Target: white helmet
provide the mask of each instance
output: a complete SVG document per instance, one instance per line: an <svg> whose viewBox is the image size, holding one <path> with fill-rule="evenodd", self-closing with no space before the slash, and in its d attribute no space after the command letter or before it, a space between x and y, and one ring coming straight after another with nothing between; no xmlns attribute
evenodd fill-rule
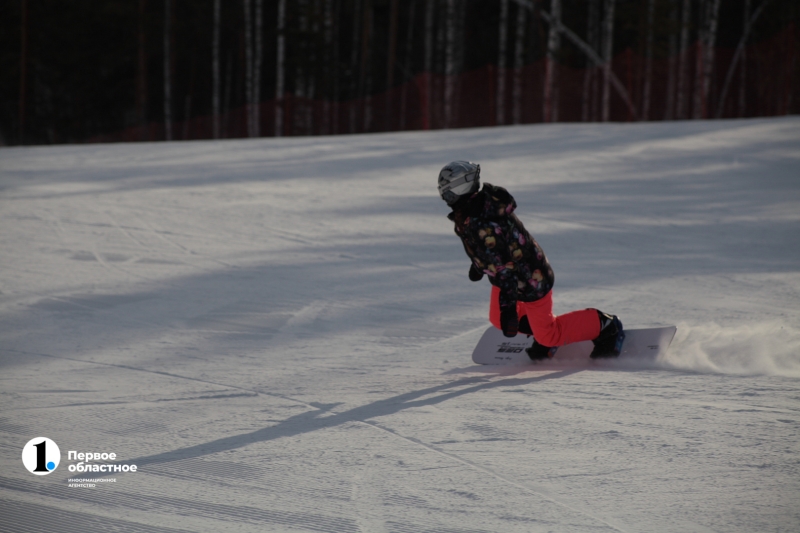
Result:
<svg viewBox="0 0 800 533"><path fill-rule="evenodd" d="M445 202L451 206L457 202L460 197L473 193L479 189L480 165L471 162L463 161L454 161L445 166L440 172L438 179L438 187L440 195Z"/></svg>

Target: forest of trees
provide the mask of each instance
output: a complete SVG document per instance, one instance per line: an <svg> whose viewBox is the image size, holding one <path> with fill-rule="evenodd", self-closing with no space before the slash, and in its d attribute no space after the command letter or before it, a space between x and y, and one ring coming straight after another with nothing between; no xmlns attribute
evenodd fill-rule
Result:
<svg viewBox="0 0 800 533"><path fill-rule="evenodd" d="M12 0L0 6L0 145L162 140L332 134L546 122L668 120L786 115L800 111L800 3L796 0L224 0Z"/></svg>

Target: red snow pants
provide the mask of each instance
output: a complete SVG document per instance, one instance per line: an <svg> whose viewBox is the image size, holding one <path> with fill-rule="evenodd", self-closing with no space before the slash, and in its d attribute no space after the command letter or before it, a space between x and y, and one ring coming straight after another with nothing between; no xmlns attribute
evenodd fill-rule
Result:
<svg viewBox="0 0 800 533"><path fill-rule="evenodd" d="M527 316L535 340L544 346L553 347L582 341L595 339L600 334L600 322L596 309L587 309L571 312L554 317L552 310L552 290L545 297L534 302L517 301L517 314L521 321L523 316ZM492 286L489 316L490 322L497 328L501 330L499 297L500 291L499 287Z"/></svg>

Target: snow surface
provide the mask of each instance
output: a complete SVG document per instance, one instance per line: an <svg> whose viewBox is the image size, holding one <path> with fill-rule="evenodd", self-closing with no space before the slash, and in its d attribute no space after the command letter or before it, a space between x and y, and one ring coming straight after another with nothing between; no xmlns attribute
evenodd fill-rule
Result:
<svg viewBox="0 0 800 533"><path fill-rule="evenodd" d="M0 399L0 532L328 531L333 532L743 532L800 531L800 117L767 120L534 126L356 136L0 149ZM520 217L546 251L556 273L556 312L592 306L618 314L626 325L678 324L678 333L666 358L653 363L571 361L513 369L474 366L469 355L487 324L489 285L467 280L468 262L434 187L438 170L453 158L480 161L484 181L507 187L518 200ZM116 453L118 462L140 468L92 488L68 487L68 479L99 477L68 472L67 451ZM32 476L19 460L23 445L38 435L54 439L63 454L58 470L47 476Z"/></svg>

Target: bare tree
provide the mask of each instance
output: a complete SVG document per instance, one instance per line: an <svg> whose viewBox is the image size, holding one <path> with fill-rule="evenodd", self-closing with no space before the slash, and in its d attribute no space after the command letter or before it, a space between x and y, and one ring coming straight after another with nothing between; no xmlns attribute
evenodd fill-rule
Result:
<svg viewBox="0 0 800 533"><path fill-rule="evenodd" d="M746 112L746 105L747 59L747 55L746 52L742 54L740 74L738 101L738 117L744 117ZM751 5L751 0L744 0L743 13L743 35L749 34L749 30Z"/></svg>
<svg viewBox="0 0 800 533"><path fill-rule="evenodd" d="M406 47L405 54L405 58L403 64L403 70L407 77L413 74L412 65L413 35L415 14L416 2L411 0L410 4L406 39L405 43ZM409 86L409 82L403 84L401 99L401 104L399 130L405 130L406 126L407 98L407 94Z"/></svg>
<svg viewBox="0 0 800 533"><path fill-rule="evenodd" d="M248 137L254 137L254 130L252 110L253 96L253 45L252 28L251 5L251 0L243 0L244 15L245 55L245 112Z"/></svg>
<svg viewBox="0 0 800 533"><path fill-rule="evenodd" d="M434 18L434 6L435 0L426 0L425 29L424 71L424 77L422 101L422 111L423 129L426 130L430 129L431 119L431 92L432 88L431 79L433 64ZM507 2L509 0L502 0Z"/></svg>
<svg viewBox="0 0 800 533"><path fill-rule="evenodd" d="M170 43L171 39L172 13L172 9L171 0L165 0L164 35L164 113L165 135L167 141L172 141L172 116L171 111L172 107L171 94L171 48Z"/></svg>
<svg viewBox="0 0 800 533"><path fill-rule="evenodd" d="M614 21L615 7L615 0L606 0L603 39L604 62L603 99L602 118L603 122L607 122L610 117L610 88L613 54Z"/></svg>
<svg viewBox="0 0 800 533"><path fill-rule="evenodd" d="M358 49L360 21L362 16L361 11L361 0L355 0L354 9L352 37L350 71L350 94L349 117L349 128L350 133L355 133L356 129L356 98L358 95L358 81L359 77L356 74L358 62Z"/></svg>
<svg viewBox="0 0 800 533"><path fill-rule="evenodd" d="M278 0L278 6L276 35L277 33L276 72L275 107L275 136L278 137L282 136L283 130L283 101L285 89L284 90L285 54L285 24L286 0Z"/></svg>
<svg viewBox="0 0 800 533"><path fill-rule="evenodd" d="M447 9L446 0L438 0L436 35L436 39L434 47L434 72L439 73L446 73L446 52L447 16ZM434 81L433 94L436 98L435 105L432 106L432 121L441 127L446 127L446 118L444 114L444 108L443 101L445 93L445 76L437 76Z"/></svg>
<svg viewBox="0 0 800 533"><path fill-rule="evenodd" d="M508 0L501 0L500 5L498 56L497 74L496 115L496 122L499 126L505 123L505 92L506 70L506 48L509 4Z"/></svg>
<svg viewBox="0 0 800 533"><path fill-rule="evenodd" d="M253 81L251 111L253 115L252 120L253 137L260 137L260 118L261 88L261 71L263 56L263 9L262 11L263 0L255 0L255 53L253 71Z"/></svg>
<svg viewBox="0 0 800 533"><path fill-rule="evenodd" d="M464 0L447 0L445 8L445 47L444 51L445 71L445 92L444 97L445 119L445 127L450 128L455 127L458 110L459 92L460 87L457 76L464 61L464 26L465 4Z"/></svg>
<svg viewBox="0 0 800 533"><path fill-rule="evenodd" d="M691 97L693 103L690 114L690 118L697 119L702 118L702 73L704 69L705 48L708 19L707 8L709 4L709 0L699 0L697 20L697 37L696 48L694 57L695 63L694 74L694 87L691 92Z"/></svg>
<svg viewBox="0 0 800 533"><path fill-rule="evenodd" d="M254 9L251 0L243 0L244 10L245 38L245 72L246 78L245 85L246 101L245 105L248 137L260 137L260 94L261 68L263 51L262 36L263 32L262 23L263 18L262 9L262 0L256 0Z"/></svg>
<svg viewBox="0 0 800 533"><path fill-rule="evenodd" d="M455 34L456 38L455 55L455 63L454 98L453 106L454 112L454 120L457 120L460 115L461 80L460 73L464 72L465 58L465 34L467 2L464 0L457 0L455 5L456 9L456 17Z"/></svg>
<svg viewBox="0 0 800 533"><path fill-rule="evenodd" d="M220 138L220 63L219 59L220 45L221 0L214 0L213 11L213 27L212 50L212 120L213 138L216 139ZM144 0L139 1L144 3Z"/></svg>
<svg viewBox="0 0 800 533"><path fill-rule="evenodd" d="M584 122L597 120L597 68L587 56L586 68L584 73L584 77L582 101L582 119ZM600 23L599 12L599 4L600 0L589 0L587 26L587 43L595 52L599 52L599 34L598 27Z"/></svg>
<svg viewBox="0 0 800 533"><path fill-rule="evenodd" d="M447 10L445 19L446 29L445 72L445 99L444 103L445 113L445 126L449 128L453 126L454 118L455 85L456 61L456 24L457 20L455 0L447 0Z"/></svg>
<svg viewBox="0 0 800 533"><path fill-rule="evenodd" d="M337 135L339 126L339 115L340 107L339 103L340 89L340 77L339 73L340 65L340 24L341 2L336 2L336 14L333 19L334 23L333 28L333 48L332 46L333 59L331 63L333 83L333 98L334 104L332 123L333 121L331 132Z"/></svg>
<svg viewBox="0 0 800 533"><path fill-rule="evenodd" d="M688 97L688 47L691 6L690 0L683 0L683 6L681 12L681 29L678 71L676 112L675 116L678 120L687 118L686 110Z"/></svg>
<svg viewBox="0 0 800 533"><path fill-rule="evenodd" d="M362 32L361 67L359 89L360 96L364 98L363 131L369 131L372 120L372 101L370 97L372 81L372 69L370 68L372 32L372 21L373 17L372 0L365 0L363 15Z"/></svg>
<svg viewBox="0 0 800 533"><path fill-rule="evenodd" d="M513 89L513 124L520 124L522 121L522 106L523 96L522 79L524 60L525 29L527 24L526 10L519 5L516 29L515 44L514 76Z"/></svg>
<svg viewBox="0 0 800 533"><path fill-rule="evenodd" d="M146 136L147 98L147 66L146 43L145 25L144 20L146 4L146 0L139 0L138 22L137 79L136 96L137 120L140 129L139 134L140 140L145 140Z"/></svg>
<svg viewBox="0 0 800 533"><path fill-rule="evenodd" d="M549 24L557 26L559 32L563 35L585 54L598 67L603 67L607 62L603 59L584 41L562 23L553 19L550 14L542 10L538 13ZM625 87L610 68L608 72L611 84L623 100L627 106L630 114L635 120L638 120L638 114L628 92ZM519 4L528 6L530 10L533 8L530 0L516 0Z"/></svg>
<svg viewBox="0 0 800 533"><path fill-rule="evenodd" d="M666 100L664 120L673 120L675 116L676 69L677 65L676 55L679 53L677 36L675 31L678 26L678 10L679 0L671 0L670 19L670 32L668 48L668 70L666 94Z"/></svg>
<svg viewBox="0 0 800 533"><path fill-rule="evenodd" d="M333 45L333 17L332 0L325 0L324 7L324 33L325 51L324 74L325 86L329 89L331 85L331 76L332 66L335 61L333 57L335 49ZM321 134L327 134L330 132L331 112L331 96L328 91L324 96L322 121L321 128Z"/></svg>
<svg viewBox="0 0 800 533"><path fill-rule="evenodd" d="M307 134L307 125L308 125L306 108L307 106L306 98L309 96L306 91L308 81L306 77L307 73L305 60L295 61L294 88L294 103L292 116L293 122L292 129L294 133ZM295 8L298 14L298 27L299 33L305 37L308 30L308 0L295 0ZM305 48L307 44L307 39L303 38L299 45ZM307 58L306 50L303 48L303 59Z"/></svg>
<svg viewBox="0 0 800 533"><path fill-rule="evenodd" d="M560 33L558 29L561 22L561 0L552 0L550 16L554 22L551 23L548 38L543 106L543 112L544 122L556 122L558 119L558 112L556 103L557 79L557 64L556 60L560 47Z"/></svg>
<svg viewBox="0 0 800 533"><path fill-rule="evenodd" d="M22 0L21 9L21 33L20 74L19 97L19 143L24 145L25 139L26 105L27 83L27 60L28 40L27 36L28 28L28 15L27 0Z"/></svg>
<svg viewBox="0 0 800 533"><path fill-rule="evenodd" d="M221 127L222 131L220 135L224 138L228 136L228 132L229 118L228 114L231 107L232 88L233 68L233 50L229 49L226 63L225 74L225 79L222 114L223 119Z"/></svg>
<svg viewBox="0 0 800 533"><path fill-rule="evenodd" d="M714 48L716 37L720 0L704 0L702 7L702 27L699 37L699 48L696 59L696 69L693 111L692 119L707 118L707 101L713 69L714 53Z"/></svg>
<svg viewBox="0 0 800 533"><path fill-rule="evenodd" d="M389 49L388 51L387 68L385 110L384 124L387 131L391 129L392 119L392 99L389 93L394 84L394 76L396 56L398 23L399 13L398 14L399 5L398 0L391 0L390 5Z"/></svg>
<svg viewBox="0 0 800 533"><path fill-rule="evenodd" d="M739 58L743 55L745 45L755 22L771 0L764 0L752 14L745 25L745 32L742 36L738 44L725 78L716 111L716 119L721 117L724 104L732 77L738 63Z"/></svg>
<svg viewBox="0 0 800 533"><path fill-rule="evenodd" d="M648 0L647 11L647 31L645 55L645 66L643 96L642 111L641 115L643 120L648 120L649 118L651 92L652 76L653 40L654 31L653 26L655 7L655 0Z"/></svg>

